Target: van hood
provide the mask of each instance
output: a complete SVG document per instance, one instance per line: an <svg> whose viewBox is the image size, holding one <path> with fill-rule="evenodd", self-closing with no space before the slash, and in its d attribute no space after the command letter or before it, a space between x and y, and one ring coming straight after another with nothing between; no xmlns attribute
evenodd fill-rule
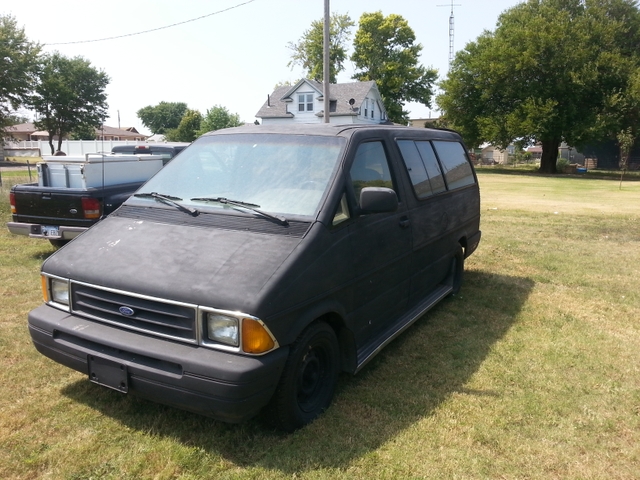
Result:
<svg viewBox="0 0 640 480"><path fill-rule="evenodd" d="M216 228L166 224L153 221L116 216L110 216L79 236L46 260L42 268L43 272L78 281L144 295L216 308L241 311L255 315L266 300L264 289L266 284L301 242L301 237Z"/></svg>

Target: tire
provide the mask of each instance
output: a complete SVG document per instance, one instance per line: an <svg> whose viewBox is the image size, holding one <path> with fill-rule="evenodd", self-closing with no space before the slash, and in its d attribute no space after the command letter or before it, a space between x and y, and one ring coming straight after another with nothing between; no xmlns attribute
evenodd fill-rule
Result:
<svg viewBox="0 0 640 480"><path fill-rule="evenodd" d="M450 295L454 295L458 294L461 288L463 282L464 272L464 252L462 246L458 244L457 249L452 260L450 275L451 281L452 290Z"/></svg>
<svg viewBox="0 0 640 480"><path fill-rule="evenodd" d="M60 248L69 242L69 240L51 239L49 239L49 241L56 249L59 248Z"/></svg>
<svg viewBox="0 0 640 480"><path fill-rule="evenodd" d="M317 322L308 327L293 344L277 389L267 411L270 421L278 428L287 432L291 432L311 422L321 414L331 403L334 393L339 373L339 348L336 336L332 328L324 322Z"/></svg>

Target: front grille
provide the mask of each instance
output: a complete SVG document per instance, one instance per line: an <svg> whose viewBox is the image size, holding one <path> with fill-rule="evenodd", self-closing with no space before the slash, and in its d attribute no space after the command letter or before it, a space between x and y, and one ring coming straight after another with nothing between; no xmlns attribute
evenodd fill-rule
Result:
<svg viewBox="0 0 640 480"><path fill-rule="evenodd" d="M160 336L173 338L194 343L197 343L196 313L198 309L194 306L174 303L107 290L92 286L72 282L71 286L72 302L72 311L98 320L127 328ZM131 313L127 315L120 312L123 310Z"/></svg>

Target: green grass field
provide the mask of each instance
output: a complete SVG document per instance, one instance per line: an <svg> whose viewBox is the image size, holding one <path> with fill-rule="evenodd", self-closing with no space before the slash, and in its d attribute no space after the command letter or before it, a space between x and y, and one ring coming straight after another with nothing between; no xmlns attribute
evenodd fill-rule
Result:
<svg viewBox="0 0 640 480"><path fill-rule="evenodd" d="M94 386L81 374L58 365L35 352L25 326L28 311L41 303L39 265L54 250L48 243L10 235L5 228L0 228L0 473L1 479L198 479L202 478L277 479L293 478L316 479L418 478L451 479L640 479L640 183L580 177L544 177L480 169L483 239L477 252L467 260L465 283L460 294L444 301L389 346L355 377L343 375L333 406L316 422L290 436L274 432L259 418L242 425L229 425ZM8 222L7 177L3 171L0 219Z"/></svg>

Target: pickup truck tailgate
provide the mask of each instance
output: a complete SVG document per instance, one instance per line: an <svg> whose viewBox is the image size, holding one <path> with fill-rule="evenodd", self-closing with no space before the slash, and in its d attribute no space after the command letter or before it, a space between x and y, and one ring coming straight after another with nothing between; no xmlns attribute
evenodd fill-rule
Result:
<svg viewBox="0 0 640 480"><path fill-rule="evenodd" d="M64 224L74 226L86 226L101 215L100 200L81 195L81 191L75 192L63 193L42 191L42 187L31 189L23 187L20 191L16 191L14 196L15 208L14 221L47 224L64 222ZM91 212L87 216L87 206Z"/></svg>

